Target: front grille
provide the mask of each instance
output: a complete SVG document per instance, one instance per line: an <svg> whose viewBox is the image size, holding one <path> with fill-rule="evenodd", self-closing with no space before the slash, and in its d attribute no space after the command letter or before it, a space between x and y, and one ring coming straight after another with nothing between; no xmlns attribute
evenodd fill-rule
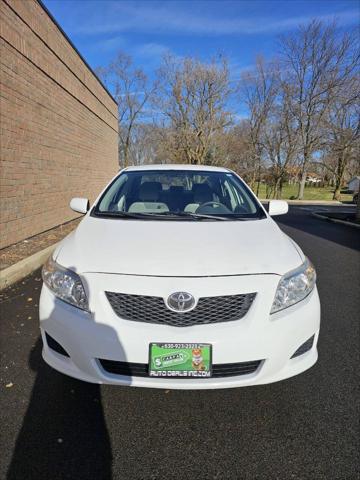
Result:
<svg viewBox="0 0 360 480"><path fill-rule="evenodd" d="M162 297L148 296L127 294L110 292L105 293L114 311L120 318L133 321L150 323L181 327L233 321L241 319L248 311L257 293L222 296L200 298L195 308L189 312L179 313L169 310L166 305Z"/></svg>
<svg viewBox="0 0 360 480"><path fill-rule="evenodd" d="M294 358L299 356L307 352L312 348L314 339L314 335L311 337L298 348L292 356L291 358Z"/></svg>
<svg viewBox="0 0 360 480"><path fill-rule="evenodd" d="M119 375L137 377L149 377L148 372L148 364L138 363L133 363L109 360L99 359L98 361L104 370L109 373ZM259 367L262 361L261 359L256 361L253 361L237 363L219 364L212 365L212 377L225 377L247 375L255 372ZM193 379L197 377L184 377L181 380ZM173 377L159 377L164 379L175 378Z"/></svg>

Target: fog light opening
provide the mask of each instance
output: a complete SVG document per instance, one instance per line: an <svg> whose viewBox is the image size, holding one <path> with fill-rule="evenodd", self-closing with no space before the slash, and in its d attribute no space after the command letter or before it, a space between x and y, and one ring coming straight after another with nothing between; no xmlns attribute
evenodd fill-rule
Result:
<svg viewBox="0 0 360 480"><path fill-rule="evenodd" d="M291 358L294 358L304 354L304 353L308 352L312 348L314 340L314 335L311 337L298 348L292 356Z"/></svg>
<svg viewBox="0 0 360 480"><path fill-rule="evenodd" d="M45 333L46 341L49 348L57 353L67 357L71 357L70 356L62 346L53 338L46 332Z"/></svg>

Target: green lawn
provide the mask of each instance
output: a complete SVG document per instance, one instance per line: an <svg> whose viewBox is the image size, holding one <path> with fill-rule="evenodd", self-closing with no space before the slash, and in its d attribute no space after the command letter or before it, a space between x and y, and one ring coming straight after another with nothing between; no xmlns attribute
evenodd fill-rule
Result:
<svg viewBox="0 0 360 480"><path fill-rule="evenodd" d="M333 200L334 187L313 187L305 187L304 196L303 200ZM282 194L282 199L290 199L292 197L296 198L298 191L298 185L294 185L284 184ZM266 198L266 186L263 184L261 184L259 190L259 198L264 199ZM341 201L352 201L352 194L341 194ZM254 190L255 194L257 190L257 185Z"/></svg>

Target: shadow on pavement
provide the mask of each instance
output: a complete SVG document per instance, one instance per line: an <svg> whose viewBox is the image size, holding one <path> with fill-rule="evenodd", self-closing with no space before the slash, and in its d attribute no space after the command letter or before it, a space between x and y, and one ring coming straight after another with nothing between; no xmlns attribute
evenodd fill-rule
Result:
<svg viewBox="0 0 360 480"><path fill-rule="evenodd" d="M106 480L112 478L111 472L112 458L110 441L104 418L99 385L84 383L58 373L48 367L41 358L42 343L40 337L29 355L29 367L37 373L28 408L17 441L7 476L8 480L55 479L88 479Z"/></svg>
<svg viewBox="0 0 360 480"><path fill-rule="evenodd" d="M304 233L319 237L357 251L360 251L360 239L359 230L349 226L337 224L316 218L312 216L310 211L305 211L299 208L290 207L290 211L289 214L273 218L278 223L280 227L292 228L300 231ZM291 232L285 232L291 235Z"/></svg>

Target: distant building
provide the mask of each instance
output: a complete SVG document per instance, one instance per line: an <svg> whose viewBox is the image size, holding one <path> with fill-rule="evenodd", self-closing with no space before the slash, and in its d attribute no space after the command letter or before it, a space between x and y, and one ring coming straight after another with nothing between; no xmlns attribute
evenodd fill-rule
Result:
<svg viewBox="0 0 360 480"><path fill-rule="evenodd" d="M354 192L358 192L359 190L360 180L360 176L355 176L347 183L348 189L349 191Z"/></svg>
<svg viewBox="0 0 360 480"><path fill-rule="evenodd" d="M307 184L316 185L320 184L322 181L322 180L321 176L316 173L309 173L306 178L306 182Z"/></svg>
<svg viewBox="0 0 360 480"><path fill-rule="evenodd" d="M299 182L301 178L301 170L299 166L289 166L286 168L286 172L289 184L295 184Z"/></svg>

